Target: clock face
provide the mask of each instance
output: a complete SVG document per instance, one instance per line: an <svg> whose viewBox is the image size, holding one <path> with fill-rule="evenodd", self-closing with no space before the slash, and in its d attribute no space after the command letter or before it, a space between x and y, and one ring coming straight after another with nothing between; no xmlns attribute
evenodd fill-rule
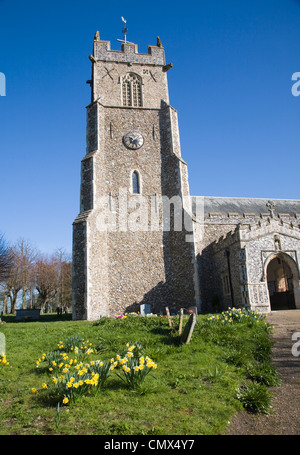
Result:
<svg viewBox="0 0 300 455"><path fill-rule="evenodd" d="M143 146L144 140L142 135L138 133L134 132L130 132L123 136L123 142L124 144L127 148L135 150L138 149Z"/></svg>

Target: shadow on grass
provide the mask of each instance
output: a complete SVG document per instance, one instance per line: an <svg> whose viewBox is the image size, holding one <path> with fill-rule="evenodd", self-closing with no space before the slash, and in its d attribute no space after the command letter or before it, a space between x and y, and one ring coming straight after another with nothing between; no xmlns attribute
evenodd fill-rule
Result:
<svg viewBox="0 0 300 455"><path fill-rule="evenodd" d="M71 313L63 314L58 316L57 313L42 313L44 314L40 314L39 320L35 321L29 319L26 321L16 321L16 315L14 314L5 314L5 315L1 317L2 321L8 323L16 323L23 322L21 323L28 322L44 322L42 323L48 322L69 321L73 320L72 319L72 315Z"/></svg>
<svg viewBox="0 0 300 455"><path fill-rule="evenodd" d="M160 336L159 341L160 342L165 345L170 346L170 345L175 346L180 346L181 344L181 337L182 336L178 335L178 331L174 328L166 327L158 327L150 330L151 333L155 335L159 335Z"/></svg>

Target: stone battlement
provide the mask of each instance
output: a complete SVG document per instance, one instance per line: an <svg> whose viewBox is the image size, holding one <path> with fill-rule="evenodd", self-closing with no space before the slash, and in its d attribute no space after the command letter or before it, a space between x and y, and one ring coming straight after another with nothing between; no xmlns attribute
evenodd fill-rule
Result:
<svg viewBox="0 0 300 455"><path fill-rule="evenodd" d="M97 32L94 39L94 47L93 56L96 61L117 62L133 64L137 64L154 65L165 66L165 55L164 50L158 37L157 41L157 46L148 46L148 54L139 54L137 44L129 43L121 43L121 51L111 50L111 45L110 41L105 41L100 39L99 33Z"/></svg>
<svg viewBox="0 0 300 455"><path fill-rule="evenodd" d="M231 230L217 239L212 243L214 247L220 246L223 248L230 245L235 241L250 241L257 238L265 236L269 234L281 234L299 239L300 241L300 226L295 224L281 221L274 220L269 218L268 220L254 224L244 225L238 224L236 228Z"/></svg>

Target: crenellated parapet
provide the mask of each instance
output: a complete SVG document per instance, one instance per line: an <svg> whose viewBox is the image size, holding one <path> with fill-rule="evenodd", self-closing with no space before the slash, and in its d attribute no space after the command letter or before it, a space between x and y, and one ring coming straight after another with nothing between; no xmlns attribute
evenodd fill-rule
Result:
<svg viewBox="0 0 300 455"><path fill-rule="evenodd" d="M152 46L154 45L148 46L148 54L138 53L138 45L133 43L121 43L121 51L113 50L111 48L111 42L109 41L100 40L99 32L97 32L94 39L93 58L97 61L99 60L109 62L122 62L135 64L154 65L165 66L165 55L164 48L160 45Z"/></svg>
<svg viewBox="0 0 300 455"><path fill-rule="evenodd" d="M298 224L269 218L266 220L251 224L238 224L235 228L228 231L228 232L211 243L214 249L226 248L236 242L247 242L264 237L267 235L273 235L280 234L300 240L300 227Z"/></svg>

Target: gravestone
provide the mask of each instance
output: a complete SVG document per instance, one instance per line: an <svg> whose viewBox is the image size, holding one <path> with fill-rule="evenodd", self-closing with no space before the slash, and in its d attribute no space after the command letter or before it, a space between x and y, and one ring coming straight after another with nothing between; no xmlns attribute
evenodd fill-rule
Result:
<svg viewBox="0 0 300 455"><path fill-rule="evenodd" d="M183 316L184 310L183 308L180 309L180 313L179 328L179 335L181 335L182 331Z"/></svg>
<svg viewBox="0 0 300 455"><path fill-rule="evenodd" d="M6 347L6 341L5 336L4 334L0 332L0 356L4 356L6 354L6 350L5 345Z"/></svg>
<svg viewBox="0 0 300 455"><path fill-rule="evenodd" d="M183 333L181 337L181 342L187 344L190 342L194 327L196 323L197 315L194 313L192 313L189 318L185 326Z"/></svg>
<svg viewBox="0 0 300 455"><path fill-rule="evenodd" d="M170 312L168 307L165 307L166 312L168 319L169 323L169 327L173 327L173 322L170 316Z"/></svg>
<svg viewBox="0 0 300 455"><path fill-rule="evenodd" d="M149 314L151 314L151 305L149 304L141 304L140 307L140 314L141 316L145 316Z"/></svg>
<svg viewBox="0 0 300 455"><path fill-rule="evenodd" d="M40 309L19 309L21 310L16 310L16 321L36 321L40 319Z"/></svg>

